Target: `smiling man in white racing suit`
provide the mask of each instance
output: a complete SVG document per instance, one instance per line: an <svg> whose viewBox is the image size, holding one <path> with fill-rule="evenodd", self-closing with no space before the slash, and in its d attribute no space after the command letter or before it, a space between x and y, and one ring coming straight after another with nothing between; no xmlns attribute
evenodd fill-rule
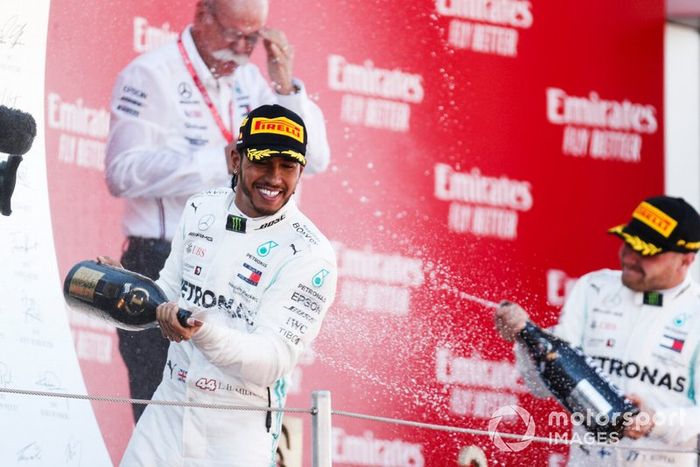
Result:
<svg viewBox="0 0 700 467"><path fill-rule="evenodd" d="M700 286L690 278L689 269L700 247L700 215L682 199L660 196L647 199L636 208L629 223L608 230L624 240L619 251L622 271L602 270L587 274L579 279L567 298L558 324L552 333L583 349L593 362L641 410L626 427L618 447L573 445L570 450L569 466L697 466L698 454L689 452L697 449L700 432L700 408L697 401L700 386ZM496 325L503 337L511 341L529 318L519 305L504 302L496 312ZM524 348L516 343L515 350L518 364L529 387L536 396L545 397L549 395ZM586 440L584 428L577 427L577 439Z"/></svg>
<svg viewBox="0 0 700 467"><path fill-rule="evenodd" d="M105 176L110 193L124 199L125 209L122 226L128 241L121 260L125 267L155 279L167 258L175 229L188 197L206 189L227 185L232 176L224 148L237 137L236 130L250 110L265 104L278 103L300 115L309 129L307 175L324 171L329 164L330 154L323 115L320 109L308 95L302 82L293 78L294 48L282 30L265 27L269 9L269 0L198 0L192 25L185 27L176 40L137 57L119 73L113 88L109 139L107 144ZM158 374L165 361L168 344L155 329L137 333L118 330L120 352L129 372L130 390L133 398L150 399L159 382ZM264 49L268 82L259 68L248 59L260 45ZM143 406L136 403L133 407L135 421L140 416Z"/></svg>
<svg viewBox="0 0 700 467"><path fill-rule="evenodd" d="M254 411L218 410L169 406L149 405L139 421L122 460L122 466L225 466L252 467L273 465L282 414L263 410L284 407L289 376L303 351L318 333L323 319L335 296L337 269L335 255L330 244L309 219L298 210L292 196L305 164L306 130L300 116L276 104L255 108L243 123L233 159L235 188L213 189L190 198L173 239L172 250L157 282L172 302L158 306L157 317L163 335L171 341L163 378L152 399L246 406L263 409ZM195 312L184 327L177 318L178 307Z"/></svg>

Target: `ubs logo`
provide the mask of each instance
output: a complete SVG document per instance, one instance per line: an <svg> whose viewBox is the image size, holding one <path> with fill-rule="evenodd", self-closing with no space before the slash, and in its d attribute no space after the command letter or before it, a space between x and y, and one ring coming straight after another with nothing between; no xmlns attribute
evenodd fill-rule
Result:
<svg viewBox="0 0 700 467"><path fill-rule="evenodd" d="M189 254L193 254L199 257L204 257L206 253L206 249L196 245L191 241L186 244L185 251Z"/></svg>

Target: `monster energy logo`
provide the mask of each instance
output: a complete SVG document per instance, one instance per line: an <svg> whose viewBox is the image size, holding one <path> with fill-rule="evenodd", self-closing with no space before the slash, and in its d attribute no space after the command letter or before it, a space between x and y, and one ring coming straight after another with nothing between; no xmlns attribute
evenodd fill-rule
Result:
<svg viewBox="0 0 700 467"><path fill-rule="evenodd" d="M644 292L643 299L643 303L647 305L656 306L662 306L662 294L658 292L650 291L652 292Z"/></svg>
<svg viewBox="0 0 700 467"><path fill-rule="evenodd" d="M242 217L233 215L229 215L227 219L226 229L234 232L245 233L246 229L246 220L248 219Z"/></svg>

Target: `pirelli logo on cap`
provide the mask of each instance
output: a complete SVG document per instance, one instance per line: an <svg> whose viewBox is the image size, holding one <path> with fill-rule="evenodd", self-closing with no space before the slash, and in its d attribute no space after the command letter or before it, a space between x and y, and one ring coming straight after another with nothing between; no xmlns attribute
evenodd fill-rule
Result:
<svg viewBox="0 0 700 467"><path fill-rule="evenodd" d="M663 236L668 238L678 224L678 222L654 206L646 202L642 202L635 210L633 213L633 218L639 220Z"/></svg>
<svg viewBox="0 0 700 467"><path fill-rule="evenodd" d="M304 130L302 126L285 117L268 118L258 117L254 117L251 126L250 134L267 133L277 134L290 137L298 141L303 144L304 140Z"/></svg>

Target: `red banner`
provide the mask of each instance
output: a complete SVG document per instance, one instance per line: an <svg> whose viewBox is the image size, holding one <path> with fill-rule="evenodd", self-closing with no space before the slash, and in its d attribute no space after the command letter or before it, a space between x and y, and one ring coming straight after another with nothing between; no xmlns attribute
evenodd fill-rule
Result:
<svg viewBox="0 0 700 467"><path fill-rule="evenodd" d="M588 270L617 266L615 241L604 230L623 221L640 198L663 192L663 4L662 0L571 2L446 0L303 2L272 2L269 25L284 30L295 48L295 72L324 111L332 152L330 169L304 181L300 206L336 245L340 274L337 299L314 346L299 367L287 406L306 407L313 389L331 389L334 409L484 430L491 424L502 431L525 433L530 419L493 417L498 408L517 404L531 413L538 437L557 430L546 426L546 413L556 405L531 398L512 363L512 349L494 333L490 309L467 299L465 293L489 300L512 299L529 308L538 324L552 325L571 281ZM118 258L123 237L120 231L121 202L108 194L103 175L111 87L118 71L137 55L173 38L193 16L194 2L153 2L85 3L72 0L54 0L50 14L46 74L46 147L50 200L59 267L63 276L76 261L106 253ZM453 465L483 455L491 462L546 464L564 461L566 449L535 444L515 454L486 436L453 434L334 416L334 464L339 465ZM76 345L89 393L128 396L126 375L112 330L83 320L73 322ZM131 432L130 407L98 403L93 405L114 462L118 461ZM304 466L310 462L309 443L304 442ZM260 49L253 58L266 70ZM305 438L310 440L309 421L304 419Z"/></svg>

